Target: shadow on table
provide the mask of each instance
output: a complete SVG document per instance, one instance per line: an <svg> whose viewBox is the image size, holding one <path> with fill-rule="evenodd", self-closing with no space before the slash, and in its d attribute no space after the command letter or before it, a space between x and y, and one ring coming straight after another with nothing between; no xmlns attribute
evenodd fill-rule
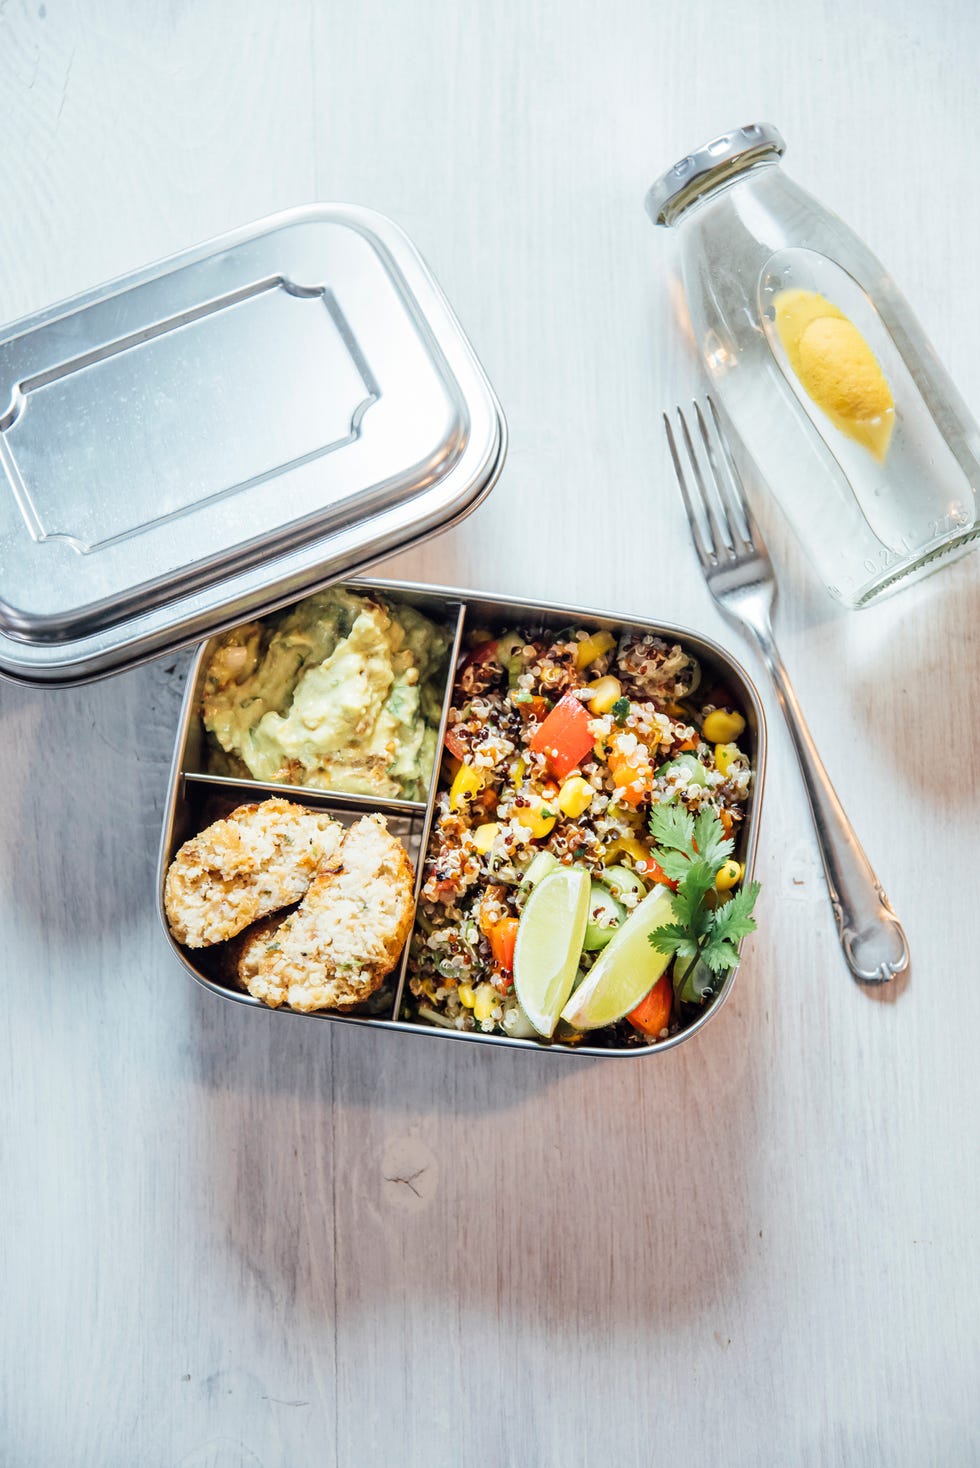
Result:
<svg viewBox="0 0 980 1468"><path fill-rule="evenodd" d="M510 1316L588 1332L700 1312L708 1301L723 1307L762 1248L759 1192L766 1148L760 1135L767 1072L763 1051L750 1041L762 1028L761 1001L744 973L724 1011L691 1043L656 1057L604 1060L498 1050L421 1037L384 1034L242 1011L204 996L186 1012L192 1030L188 1058L199 1101L188 1115L191 1175L212 1179L204 1214L223 1218L228 1242L263 1293L316 1322L335 1318L345 1329L375 1311L496 1309Z"/></svg>
<svg viewBox="0 0 980 1468"><path fill-rule="evenodd" d="M107 933L116 937L142 925L153 899L153 882L168 774L183 687L185 656L162 660L93 685L72 689L36 689L0 684L0 737L5 753L6 775L0 795L0 817L5 831L18 837L0 849L0 877L19 924L35 927L50 952L73 955L72 976L89 947L102 951Z"/></svg>
<svg viewBox="0 0 980 1468"><path fill-rule="evenodd" d="M875 747L885 755L901 780L915 791L925 790L939 810L962 810L964 802L975 806L980 800L980 762L976 732L975 680L980 651L980 583L977 576L980 552L975 552L860 616L876 619L877 637L863 644L864 658L853 662L846 686L858 716L873 733ZM845 629L840 628L838 656L846 660Z"/></svg>
<svg viewBox="0 0 980 1468"><path fill-rule="evenodd" d="M775 629L820 747L835 708L850 709L861 741L854 762L885 760L901 786L929 796L940 809L961 809L965 800L975 804L980 796L980 773L972 694L980 652L980 548L909 587L862 611L847 610L829 597L781 515L764 497L757 497L756 510L774 558L779 588ZM815 666L823 671L826 704L803 694L802 684L817 686ZM765 688L766 681L753 648L744 659L751 675ZM843 772L835 765L830 776L841 780Z"/></svg>

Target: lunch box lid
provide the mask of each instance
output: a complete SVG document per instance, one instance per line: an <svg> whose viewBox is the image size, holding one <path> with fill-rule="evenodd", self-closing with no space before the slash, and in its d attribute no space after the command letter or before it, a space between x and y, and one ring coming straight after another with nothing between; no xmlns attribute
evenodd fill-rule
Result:
<svg viewBox="0 0 980 1468"><path fill-rule="evenodd" d="M506 425L494 392L445 298L412 243L394 223L373 211L349 205L313 205L281 213L203 244L0 329L0 673L30 683L71 684L104 675L247 619L305 591L347 576L452 524L473 510L498 477L506 450Z"/></svg>

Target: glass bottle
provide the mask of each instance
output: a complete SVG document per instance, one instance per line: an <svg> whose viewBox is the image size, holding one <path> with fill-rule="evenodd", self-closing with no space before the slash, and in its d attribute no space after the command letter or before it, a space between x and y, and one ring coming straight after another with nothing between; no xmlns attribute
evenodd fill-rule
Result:
<svg viewBox="0 0 980 1468"><path fill-rule="evenodd" d="M980 476L980 431L890 275L850 228L786 177L779 161L785 146L775 127L754 123L714 140L679 162L652 186L645 204L653 221L676 229L682 276L695 335L717 394L831 594L848 607L862 607L957 556L980 536L976 513Z"/></svg>

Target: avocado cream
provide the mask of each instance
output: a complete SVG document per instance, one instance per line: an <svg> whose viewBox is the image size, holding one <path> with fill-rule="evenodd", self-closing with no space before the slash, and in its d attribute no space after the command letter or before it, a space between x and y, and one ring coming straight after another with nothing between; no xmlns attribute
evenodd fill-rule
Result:
<svg viewBox="0 0 980 1468"><path fill-rule="evenodd" d="M445 630L408 605L334 586L304 600L281 615L234 629L219 639L206 671L202 713L209 738L209 767L213 773L252 775L253 779L389 798L424 799L432 776L449 637Z"/></svg>

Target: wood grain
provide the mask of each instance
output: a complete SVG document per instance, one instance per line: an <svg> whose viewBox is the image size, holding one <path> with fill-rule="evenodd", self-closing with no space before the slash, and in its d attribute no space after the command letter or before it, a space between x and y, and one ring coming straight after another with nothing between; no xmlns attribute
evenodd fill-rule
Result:
<svg viewBox="0 0 980 1468"><path fill-rule="evenodd" d="M785 587L778 632L819 746L913 945L911 978L878 1001L851 984L843 967L790 747L767 689L772 745L761 856L761 922L728 1007L695 1043L648 1062L560 1061L335 1027L223 1005L187 981L167 950L153 911L153 867L185 655L77 691L43 693L0 685L2 977L0 988L0 1460L13 1468L282 1465L634 1464L973 1465L979 1460L976 1236L980 1212L976 859L978 602L976 556L868 613L837 613L779 526L772 526ZM653 175L711 133L758 115L781 126L793 176L849 219L894 269L973 408L980 410L978 200L973 190L978 12L970 0L788 6L531 0L484 3L148 3L0 0L0 129L5 143L0 231L0 319L6 320L264 213L313 198L353 200L388 212L410 231L454 303L505 405L512 437L507 470L490 500L464 526L384 567L390 573L632 611L700 628L752 662L699 581L658 427L659 409L692 391L695 369L676 316L667 237L649 228L641 198Z"/></svg>

